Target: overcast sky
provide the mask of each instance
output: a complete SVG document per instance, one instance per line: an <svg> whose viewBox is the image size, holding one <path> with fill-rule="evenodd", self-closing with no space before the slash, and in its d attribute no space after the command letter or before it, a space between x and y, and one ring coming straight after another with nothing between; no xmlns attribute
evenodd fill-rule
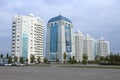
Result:
<svg viewBox="0 0 120 80"><path fill-rule="evenodd" d="M78 28L84 35L86 34L90 34L93 38L98 39L101 37L104 37L104 39L110 41L110 47L112 52L120 51L120 11L120 0L0 0L0 40L0 53L10 53L11 47L12 21L13 16L16 14L28 15L29 13L33 13L34 15L39 17L44 20L44 27L46 28L47 21L51 18L59 15L60 14L70 19L73 23L74 27L74 31L76 31Z"/></svg>

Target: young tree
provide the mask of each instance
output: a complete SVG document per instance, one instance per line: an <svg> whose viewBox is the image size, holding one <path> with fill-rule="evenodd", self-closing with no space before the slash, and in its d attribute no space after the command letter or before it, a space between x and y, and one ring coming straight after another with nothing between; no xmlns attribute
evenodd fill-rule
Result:
<svg viewBox="0 0 120 80"><path fill-rule="evenodd" d="M67 56L66 52L65 51L63 55L64 63L65 63Z"/></svg>
<svg viewBox="0 0 120 80"><path fill-rule="evenodd" d="M105 61L105 57L104 56L100 56L100 62L103 63Z"/></svg>
<svg viewBox="0 0 120 80"><path fill-rule="evenodd" d="M24 63L24 59L25 58L21 57L20 56L19 61L22 65Z"/></svg>
<svg viewBox="0 0 120 80"><path fill-rule="evenodd" d="M109 56L106 56L105 58L105 62L108 62L109 64Z"/></svg>
<svg viewBox="0 0 120 80"><path fill-rule="evenodd" d="M84 53L83 55L83 59L82 62L85 66L87 63L88 55Z"/></svg>
<svg viewBox="0 0 120 80"><path fill-rule="evenodd" d="M40 55L37 59L37 62L40 63L41 62Z"/></svg>
<svg viewBox="0 0 120 80"><path fill-rule="evenodd" d="M114 61L114 55L111 54L109 58L110 58L110 63L113 63Z"/></svg>
<svg viewBox="0 0 120 80"><path fill-rule="evenodd" d="M8 64L12 63L12 57L10 55L8 58Z"/></svg>
<svg viewBox="0 0 120 80"><path fill-rule="evenodd" d="M43 58L45 59L43 60L45 64L49 61L48 60L47 58Z"/></svg>
<svg viewBox="0 0 120 80"><path fill-rule="evenodd" d="M76 64L75 63L77 64L77 60L76 62L74 55L72 58L72 64Z"/></svg>
<svg viewBox="0 0 120 80"><path fill-rule="evenodd" d="M14 56L14 62L17 62L18 61L18 57L16 56Z"/></svg>
<svg viewBox="0 0 120 80"><path fill-rule="evenodd" d="M30 63L34 63L35 59L35 57L32 53L30 56Z"/></svg>
<svg viewBox="0 0 120 80"><path fill-rule="evenodd" d="M76 61L74 56L72 57L70 57L68 62L72 64L74 64L78 62Z"/></svg>
<svg viewBox="0 0 120 80"><path fill-rule="evenodd" d="M3 54L2 55L1 53L0 58L3 58Z"/></svg>
<svg viewBox="0 0 120 80"><path fill-rule="evenodd" d="M59 61L58 57L56 60L57 64Z"/></svg>

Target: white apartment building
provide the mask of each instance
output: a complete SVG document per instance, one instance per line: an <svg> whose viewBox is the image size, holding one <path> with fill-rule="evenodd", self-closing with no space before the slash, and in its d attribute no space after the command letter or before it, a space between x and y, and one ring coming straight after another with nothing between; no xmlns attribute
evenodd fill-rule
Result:
<svg viewBox="0 0 120 80"><path fill-rule="evenodd" d="M84 37L82 33L78 30L77 32L76 30L75 37L75 59L78 61L82 61L83 51L83 41Z"/></svg>
<svg viewBox="0 0 120 80"><path fill-rule="evenodd" d="M95 46L96 42L95 41L91 36L87 34L88 35L84 36L83 50L83 54L84 53L88 55L88 60L90 61L94 61L94 57L96 50L95 51Z"/></svg>
<svg viewBox="0 0 120 80"><path fill-rule="evenodd" d="M30 56L31 54L35 55L36 60L38 56L39 58L40 56L41 61L43 61L43 35L44 37L43 33L44 35L43 24L43 20L42 20L38 17L37 17L32 14L31 14L27 16L21 15L16 15L13 17L12 28L12 55L19 57L29 58L28 59L30 62Z"/></svg>
<svg viewBox="0 0 120 80"><path fill-rule="evenodd" d="M100 38L97 42L97 54L100 56L106 56L110 55L110 54L109 41L104 40L104 38L102 36L101 39Z"/></svg>
<svg viewBox="0 0 120 80"><path fill-rule="evenodd" d="M84 35L79 31L79 30L75 32L75 59L78 61L82 61L83 59L82 58L84 57L82 57L84 53L88 55L88 61L94 61L96 56L97 55L102 56L106 56L110 55L110 50L109 41L104 40L104 39L102 36L101 39L97 40L96 40L89 35L90 34Z"/></svg>

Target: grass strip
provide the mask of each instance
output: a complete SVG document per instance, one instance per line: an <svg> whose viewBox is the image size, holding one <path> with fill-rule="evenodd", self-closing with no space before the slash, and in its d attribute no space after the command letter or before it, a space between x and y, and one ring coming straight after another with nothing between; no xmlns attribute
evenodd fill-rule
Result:
<svg viewBox="0 0 120 80"><path fill-rule="evenodd" d="M118 67L112 66L59 66L62 67L75 68L99 68L112 69L120 69L120 67L116 66Z"/></svg>

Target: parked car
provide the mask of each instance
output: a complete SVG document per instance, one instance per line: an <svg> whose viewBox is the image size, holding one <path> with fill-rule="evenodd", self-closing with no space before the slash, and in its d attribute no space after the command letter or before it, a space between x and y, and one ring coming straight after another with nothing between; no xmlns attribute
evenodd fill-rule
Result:
<svg viewBox="0 0 120 80"><path fill-rule="evenodd" d="M11 66L17 66L17 63L12 63Z"/></svg>
<svg viewBox="0 0 120 80"><path fill-rule="evenodd" d="M5 66L12 66L12 64L5 64Z"/></svg>

